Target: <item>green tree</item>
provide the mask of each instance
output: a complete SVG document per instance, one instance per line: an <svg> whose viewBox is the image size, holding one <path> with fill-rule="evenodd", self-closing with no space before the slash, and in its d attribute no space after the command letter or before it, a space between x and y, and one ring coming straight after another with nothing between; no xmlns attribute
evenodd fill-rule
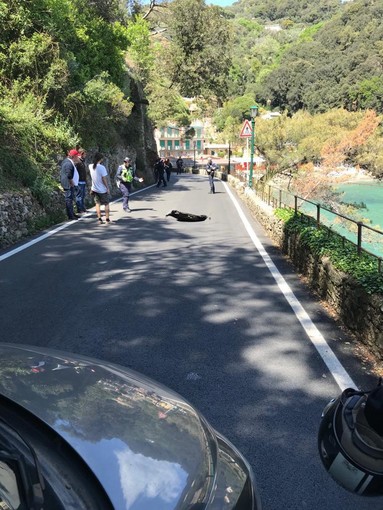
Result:
<svg viewBox="0 0 383 510"><path fill-rule="evenodd" d="M309 2L306 0L265 0L255 2L251 0L243 0L235 3L229 10L234 13L242 15L245 14L249 19L254 18L261 19L266 22L273 22L285 20L291 20L295 22L313 23L330 18L335 13L340 9L340 2L337 0L319 0L315 2Z"/></svg>
<svg viewBox="0 0 383 510"><path fill-rule="evenodd" d="M342 5L337 14L327 21L304 30L299 38L283 49L282 53L274 60L274 67L258 81L257 95L264 101L269 98L273 106L278 106L294 112L304 108L314 112L321 112L334 108L346 108L350 110L361 107L366 108L375 108L378 112L382 111L381 66L383 27L383 6L380 2L374 3L363 0L356 1Z"/></svg>
<svg viewBox="0 0 383 510"><path fill-rule="evenodd" d="M121 127L130 114L132 105L128 102L129 82L126 78L126 65L123 56L129 42L120 1L114 0L107 2L88 2L77 0L14 0L6 3L0 1L0 18L2 22L2 34L0 38L0 130L2 137L0 156L2 163L1 180L18 182L30 187L41 197L40 191L54 185L56 170L54 155L65 153L72 144L88 142L94 144L97 135L107 143L114 144L120 135Z"/></svg>
<svg viewBox="0 0 383 510"><path fill-rule="evenodd" d="M155 56L150 39L150 28L148 23L140 14L128 24L127 33L129 45L128 54L132 61L138 77L144 86L147 84L152 75L155 62Z"/></svg>
<svg viewBox="0 0 383 510"><path fill-rule="evenodd" d="M250 107L255 103L254 96L250 95L245 95L243 96L237 97L224 103L223 107L218 110L214 117L214 122L218 130L222 131L227 124L227 119L230 118L234 120L239 125L244 119L248 119L250 114Z"/></svg>
<svg viewBox="0 0 383 510"><path fill-rule="evenodd" d="M219 102L226 97L230 63L230 46L231 36L228 21L220 15L220 9L205 5L204 0L174 0L169 6L168 32L170 37L166 63L166 69L172 83L177 84L182 95L189 97L199 96L208 97L216 97Z"/></svg>

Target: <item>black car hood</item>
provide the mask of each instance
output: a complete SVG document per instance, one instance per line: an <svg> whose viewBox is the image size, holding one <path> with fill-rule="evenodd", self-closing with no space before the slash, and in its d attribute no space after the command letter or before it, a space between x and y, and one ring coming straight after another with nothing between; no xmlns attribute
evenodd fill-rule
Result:
<svg viewBox="0 0 383 510"><path fill-rule="evenodd" d="M215 461L215 441L200 415L179 395L139 374L119 366L84 357L46 349L0 343L0 393L29 411L53 429L72 446L98 478L116 509L143 510L173 510L187 507L187 502L191 505L196 494L202 495L212 481L213 465Z"/></svg>

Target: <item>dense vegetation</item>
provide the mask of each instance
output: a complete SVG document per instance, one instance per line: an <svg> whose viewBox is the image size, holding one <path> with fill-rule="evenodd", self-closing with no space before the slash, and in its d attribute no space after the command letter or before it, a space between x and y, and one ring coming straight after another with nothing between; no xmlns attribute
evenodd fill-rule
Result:
<svg viewBox="0 0 383 510"><path fill-rule="evenodd" d="M88 145L109 145L117 141L119 124L131 111L128 95L128 85L123 56L128 43L127 31L124 25L124 12L111 2L106 7L104 2L90 2L79 0L13 0L0 3L0 16L2 28L0 39L0 129L2 140L0 148L0 188L23 185L32 188L36 194L49 185L55 170L55 156L62 154L77 143Z"/></svg>
<svg viewBox="0 0 383 510"><path fill-rule="evenodd" d="M0 40L0 131L2 139L0 150L0 190L28 186L43 203L43 192L57 185L57 159L76 144L109 152L120 146L126 145L130 119L134 106L132 99L132 81L147 99L141 102L149 104L149 114L156 125L174 119L185 126L190 122L188 108L182 96L193 94L219 101L225 90L223 78L230 65L229 52L223 51L229 43L224 30L217 32L222 24L218 9L206 6L202 0L176 0L166 8L166 26L163 34L161 17L153 9L147 22L145 8L133 2L128 5L121 0L0 0L0 18L2 25ZM207 72L214 66L217 78L208 80L201 71L204 64ZM185 33L182 20L186 12L194 27ZM214 42L210 41L209 34L214 29L215 33Z"/></svg>
<svg viewBox="0 0 383 510"><path fill-rule="evenodd" d="M278 67L270 72L259 88L260 99L264 101L269 99L272 105L295 112L302 109L307 109L311 112L322 112L332 108L344 107L349 110L372 108L381 112L383 105L383 44L383 6L381 2L360 1L351 4L327 22L303 31L300 36L281 57Z"/></svg>
<svg viewBox="0 0 383 510"><path fill-rule="evenodd" d="M295 214L293 209L276 209L275 214L277 217L285 222L285 229L286 233L299 235L301 244L310 248L311 253L318 258L329 257L333 266L341 272L351 275L365 290L369 294L383 294L383 274L379 271L377 258L365 252L360 255L357 252L355 244L345 240L334 232L325 228L318 229L315 220L307 216L299 214Z"/></svg>
<svg viewBox="0 0 383 510"><path fill-rule="evenodd" d="M256 0L242 0L236 2L229 10L239 17L251 19L255 18L261 20L266 23L277 22L284 20L300 23L314 24L325 19L329 19L333 15L339 11L340 4L339 0L322 0L313 2L305 0Z"/></svg>
<svg viewBox="0 0 383 510"><path fill-rule="evenodd" d="M293 113L301 109L306 109L313 113L326 111L331 108L345 108L349 110L373 108L381 112L383 104L382 44L383 34L383 3L357 0L343 4L336 0L322 0L309 2L300 0L256 2L241 0L230 9L236 15L232 21L235 28L237 44L234 49L233 62L236 74L232 74L235 85L244 93L253 93L261 103Z"/></svg>
<svg viewBox="0 0 383 510"><path fill-rule="evenodd" d="M250 105L257 101L261 113L276 109L283 114L276 121L257 119L256 149L265 156L268 176L282 172L294 174L294 183L304 182L299 175L319 165L329 169L339 164L360 165L378 176L383 175L383 150L381 120L383 101L383 4L361 0L343 3L339 0L239 0L232 7L224 9L206 5L204 0L152 0L149 5L135 1L107 0L0 0L0 19L3 25L0 40L0 131L3 143L0 148L0 190L22 185L32 188L38 197L42 190L54 185L57 172L57 157L75 144L111 151L126 140L132 108L132 82L138 83L149 106L147 111L154 125L160 126L172 121L187 127L193 118L213 116L218 139L231 141L233 147L240 144L238 134L244 118L248 118ZM194 96L197 107L192 114L188 109L184 96Z"/></svg>
<svg viewBox="0 0 383 510"><path fill-rule="evenodd" d="M294 173L308 165L325 165L328 169L341 164L362 167L378 177L383 177L383 146L381 119L383 104L383 3L358 0L346 3L331 0L307 1L295 0L283 2L270 0L259 2L241 0L228 9L235 36L228 99L221 110L216 113L215 121L223 139L228 139L235 145L243 118L249 115L249 107L254 102L259 103L261 114L273 109L284 114L277 120L264 122L262 118L257 120L257 149L266 159L271 175L288 170ZM329 153L338 151L338 157L330 161ZM368 129L368 120L375 115L373 123Z"/></svg>

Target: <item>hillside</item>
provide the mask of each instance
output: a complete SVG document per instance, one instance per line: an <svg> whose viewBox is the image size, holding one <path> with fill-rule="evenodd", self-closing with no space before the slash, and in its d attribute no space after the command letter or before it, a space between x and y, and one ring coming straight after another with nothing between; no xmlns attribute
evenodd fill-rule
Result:
<svg viewBox="0 0 383 510"><path fill-rule="evenodd" d="M266 24L271 23L282 23L288 21L296 23L314 24L324 20L329 19L340 10L341 6L340 0L320 0L316 1L298 0L266 0L254 2L253 0L239 0L226 9L238 18L256 19Z"/></svg>

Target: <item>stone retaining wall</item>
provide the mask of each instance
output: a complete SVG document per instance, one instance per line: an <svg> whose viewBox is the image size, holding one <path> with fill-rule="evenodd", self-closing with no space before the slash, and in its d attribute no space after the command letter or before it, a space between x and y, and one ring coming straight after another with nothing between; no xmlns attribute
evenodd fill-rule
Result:
<svg viewBox="0 0 383 510"><path fill-rule="evenodd" d="M6 248L35 233L42 229L66 220L65 203L63 192L58 189L47 194L44 198L44 209L28 189L23 189L10 192L0 192L0 250ZM127 154L135 160L138 154L132 146L116 148L115 153L106 155L107 167L112 169L109 178L109 184L112 196L118 196L120 193L115 182L115 174L119 165ZM151 167L144 168L137 171L139 176L143 176L145 180L144 185L152 184L154 178L152 174ZM87 207L93 207L94 203L93 199L87 192L86 197ZM88 175L87 190L89 191L91 184L89 173ZM90 152L86 164L87 166L91 161ZM57 182L59 182L59 166L57 169Z"/></svg>
<svg viewBox="0 0 383 510"><path fill-rule="evenodd" d="M64 219L65 204L63 207L63 202L62 193L54 192L50 198L44 210L35 198L34 198L29 190L21 190L14 192L6 192L0 194L0 249L8 247L14 244L38 230L49 225L52 221L52 217Z"/></svg>
<svg viewBox="0 0 383 510"><path fill-rule="evenodd" d="M284 231L284 222L276 218L273 213L273 208L265 203L240 181L230 175L226 177L231 187L235 188L255 218L261 223L267 234L291 260L298 271L306 277L310 286L320 298L327 302L335 312L341 322L359 341L368 346L370 351L383 360L383 295L369 295L362 286L357 283L352 277L335 269L327 257L320 258L312 254L308 248L301 245L299 235L287 237Z"/></svg>

